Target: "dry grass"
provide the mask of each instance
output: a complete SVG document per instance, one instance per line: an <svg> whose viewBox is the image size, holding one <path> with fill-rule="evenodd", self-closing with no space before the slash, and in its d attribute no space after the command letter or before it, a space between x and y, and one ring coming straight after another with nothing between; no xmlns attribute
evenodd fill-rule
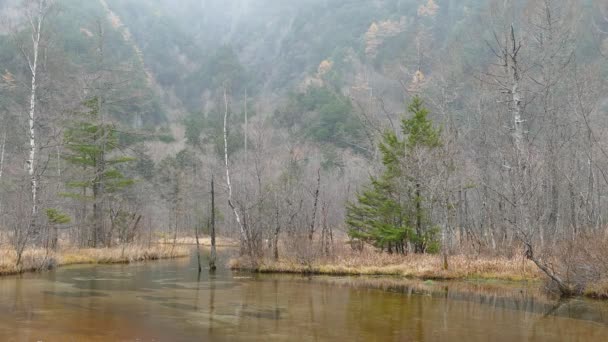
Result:
<svg viewBox="0 0 608 342"><path fill-rule="evenodd" d="M16 267L16 255L13 250L5 249L0 249L0 276L16 274L26 272L46 270L59 266L81 264L105 264L128 263L141 261L165 259L185 257L191 253L188 247L161 245L149 248L137 246L129 246L112 248L96 249L66 249L55 252L48 252L43 249L30 249L25 251L22 258L22 262L20 267Z"/></svg>
<svg viewBox="0 0 608 342"><path fill-rule="evenodd" d="M309 263L298 262L296 258L287 257L278 261L264 260L254 266L243 259L232 259L229 264L232 269L251 270L264 273L297 273L339 275L386 275L435 280L470 279L492 279L513 281L534 280L540 280L542 276L534 265L530 262L521 258L513 259L498 257L483 257L453 256L449 258L449 270L443 270L440 256L434 255L391 255L367 250L361 253L349 252L341 252L338 256L331 258L319 258Z"/></svg>
<svg viewBox="0 0 608 342"><path fill-rule="evenodd" d="M40 270L51 269L57 265L57 257L53 254L48 254L43 250L28 250L23 253L22 258L22 263L20 268L16 268L16 263L17 257L15 252L11 249L4 249L0 249L0 276Z"/></svg>
<svg viewBox="0 0 608 342"><path fill-rule="evenodd" d="M224 237L216 237L216 247L239 247L239 242L233 239ZM196 237L178 237L175 242L176 244L181 245L196 245ZM202 246L211 246L211 238L208 236L200 236L199 239L199 244ZM165 236L160 239L157 242L161 244L173 244L173 238L171 237Z"/></svg>
<svg viewBox="0 0 608 342"><path fill-rule="evenodd" d="M590 229L580 234L574 239L568 238L558 241L544 250L535 254L540 254L545 264L557 275L558 275L573 292L572 294L580 295L584 295L588 297L602 299L608 299L608 262L608 249L605 247L608 242L608 237L604 230L596 231ZM554 282L547 280L547 289L554 292L560 292L560 290Z"/></svg>
<svg viewBox="0 0 608 342"><path fill-rule="evenodd" d="M608 279L604 279L599 281L590 283L588 284L583 293L587 297L597 299L601 299L608 300Z"/></svg>

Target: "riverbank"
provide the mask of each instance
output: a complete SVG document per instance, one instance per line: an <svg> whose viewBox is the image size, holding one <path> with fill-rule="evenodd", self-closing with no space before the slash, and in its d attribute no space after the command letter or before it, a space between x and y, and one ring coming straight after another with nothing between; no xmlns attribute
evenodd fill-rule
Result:
<svg viewBox="0 0 608 342"><path fill-rule="evenodd" d="M443 267L443 261L439 255L392 255L370 252L356 253L330 258L321 258L306 263L290 258L283 258L277 261L265 259L254 265L241 257L230 260L229 267L234 270L252 271L263 273L283 273L329 275L373 275L396 276L426 280L468 280L472 279L485 280L524 281L541 281L543 277L534 264L522 258L483 257L453 256L449 257L449 266L446 271Z"/></svg>
<svg viewBox="0 0 608 342"><path fill-rule="evenodd" d="M283 257L277 261L267 258L252 264L247 258L234 258L229 261L229 267L234 270L263 273L290 274L304 274L338 276L389 276L425 280L463 280L523 282L549 282L546 276L530 261L521 257L513 258L457 255L449 257L449 266L446 271L443 267L443 259L438 255L390 255L366 250L361 253L355 253L343 252L334 257L322 257L303 262L301 258ZM582 296L593 299L608 300L608 279L591 281L580 292Z"/></svg>
<svg viewBox="0 0 608 342"><path fill-rule="evenodd" d="M608 300L608 279L604 279L593 283L587 286L587 287L583 292L584 296L595 299L604 300Z"/></svg>
<svg viewBox="0 0 608 342"><path fill-rule="evenodd" d="M175 239L167 237L163 237L156 242L160 244L166 244L189 245L196 245L197 243L195 237L179 237ZM234 239L223 237L216 237L216 248L224 248L222 247L230 248L235 248L239 246L239 241ZM208 236L200 236L199 239L199 246L211 247L211 238Z"/></svg>
<svg viewBox="0 0 608 342"><path fill-rule="evenodd" d="M114 264L177 258L186 257L190 255L191 249L183 246L158 245L153 247L131 246L117 247L111 248L89 249L66 248L55 252L42 249L28 249L23 253L21 266L17 268L16 263L17 257L15 252L10 249L0 249L0 276L12 275L29 272L33 272L47 270L62 266L82 264Z"/></svg>

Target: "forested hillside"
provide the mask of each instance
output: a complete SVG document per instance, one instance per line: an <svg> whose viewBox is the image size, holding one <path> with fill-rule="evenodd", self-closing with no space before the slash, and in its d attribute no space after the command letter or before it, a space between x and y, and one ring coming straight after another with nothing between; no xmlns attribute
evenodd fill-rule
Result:
<svg viewBox="0 0 608 342"><path fill-rule="evenodd" d="M216 184L218 232L241 240L243 254L253 259L280 258L281 250L304 265L347 245L356 250L370 247L391 253L441 253L447 269L449 254L486 253L510 257L522 251L558 284L562 292L579 291L585 282L606 276L589 261L602 256L600 250L582 248L605 238L608 209L606 83L608 72L608 8L599 0L297 0L148 0L13 0L0 2L0 232L20 254L28 245L55 245L63 239L77 245L99 247L210 231L211 178ZM586 267L569 267L572 259ZM568 258L557 252L568 250Z"/></svg>

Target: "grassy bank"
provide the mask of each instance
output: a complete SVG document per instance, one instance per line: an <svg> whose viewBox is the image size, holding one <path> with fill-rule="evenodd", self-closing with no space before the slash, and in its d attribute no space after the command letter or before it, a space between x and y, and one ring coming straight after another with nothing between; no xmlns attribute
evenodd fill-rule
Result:
<svg viewBox="0 0 608 342"><path fill-rule="evenodd" d="M481 257L453 256L449 258L449 266L447 270L443 270L443 263L439 255L410 255L406 256L382 254L369 251L360 254L356 253L330 258L319 258L313 261L304 263L293 258L284 258L278 261L268 260L262 260L255 265L244 259L232 259L229 264L232 269L253 271L263 273L290 273L332 275L378 275L397 276L427 280L486 279L512 281L534 281L541 280L542 276L534 265L530 262L521 258Z"/></svg>
<svg viewBox="0 0 608 342"><path fill-rule="evenodd" d="M11 275L28 272L47 270L60 266L82 264L109 264L128 263L142 261L166 259L185 257L190 254L190 249L182 246L159 245L151 247L129 246L112 248L94 249L72 249L68 248L55 252L48 252L43 249L29 249L25 251L22 258L22 262L20 267L16 267L16 255L14 251L9 249L0 249L0 276Z"/></svg>
<svg viewBox="0 0 608 342"><path fill-rule="evenodd" d="M587 286L587 287L583 292L585 296L590 298L597 299L608 300L608 279L603 279L592 283Z"/></svg>
<svg viewBox="0 0 608 342"><path fill-rule="evenodd" d="M216 237L216 247L229 247L231 248L239 246L239 242L233 239L224 237ZM196 245L196 237L179 237L175 240L175 244L182 245ZM199 239L199 245L208 247L211 246L211 238L208 236L200 236ZM174 239L170 237L163 237L156 242L162 244L174 244Z"/></svg>
<svg viewBox="0 0 608 342"><path fill-rule="evenodd" d="M437 255L390 255L367 250L360 253L344 250L340 250L335 257L315 257L301 258L286 256L277 261L266 258L255 263L251 263L247 258L235 258L229 261L229 267L234 270L249 271L264 273L310 274L336 276L389 276L425 280L467 280L525 282L534 282L550 284L549 280L532 262L521 257L513 258L458 255L449 257L449 268L444 271L442 258ZM581 291L582 295L589 298L608 300L608 279L589 281Z"/></svg>

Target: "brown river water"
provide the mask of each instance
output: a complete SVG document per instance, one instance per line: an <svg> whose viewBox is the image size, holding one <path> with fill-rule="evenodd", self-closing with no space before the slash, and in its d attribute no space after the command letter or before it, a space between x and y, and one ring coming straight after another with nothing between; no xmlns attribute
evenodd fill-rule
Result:
<svg viewBox="0 0 608 342"><path fill-rule="evenodd" d="M424 282L385 277L310 277L287 275L254 275L221 269L211 276L206 270L198 277L195 258L125 265L75 266L44 273L0 278L0 341L493 341L608 341L608 303L578 299L558 301L542 294L537 283L531 285L478 282Z"/></svg>

